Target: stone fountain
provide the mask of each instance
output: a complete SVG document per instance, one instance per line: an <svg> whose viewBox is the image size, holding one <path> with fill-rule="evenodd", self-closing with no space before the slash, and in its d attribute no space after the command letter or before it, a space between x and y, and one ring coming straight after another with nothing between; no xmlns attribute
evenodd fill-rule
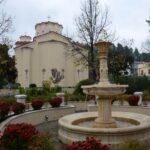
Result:
<svg viewBox="0 0 150 150"><path fill-rule="evenodd" d="M107 64L108 56L108 49L111 44L111 42L101 41L94 45L98 48L100 57L99 56L100 62L100 81L98 84L87 86L82 86L84 93L90 95L94 95L100 97L97 101L98 105L98 112L90 112L78 113L66 116L59 119L59 138L63 143L68 144L74 141L84 140L88 136L93 136L100 140L106 144L110 144L113 146L117 146L123 142L127 139L137 139L144 142L150 139L150 117L145 115L135 113L127 112L112 112L111 107L112 96L115 95L122 94L126 91L127 85L119 85L110 83L108 77L108 68Z"/></svg>
<svg viewBox="0 0 150 150"><path fill-rule="evenodd" d="M111 101L112 101L111 97L112 95L121 94L125 92L127 87L129 86L125 85L120 85L112 84L109 82L108 75L108 67L107 63L108 55L108 49L111 44L110 42L101 41L95 44L97 47L99 51L100 59L100 80L98 84L89 86L84 86L82 87L84 92L85 93L89 95L95 95L99 96L99 98L97 102L98 104L98 118L96 118L94 125L94 127L103 128L113 128L117 127L115 120L112 118Z"/></svg>

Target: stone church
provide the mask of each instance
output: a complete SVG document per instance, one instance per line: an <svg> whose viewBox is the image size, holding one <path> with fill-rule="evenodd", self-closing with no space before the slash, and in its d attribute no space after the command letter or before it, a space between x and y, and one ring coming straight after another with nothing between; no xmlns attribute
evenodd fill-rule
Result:
<svg viewBox="0 0 150 150"><path fill-rule="evenodd" d="M57 23L48 21L49 22L44 22L36 24L35 28L36 32L36 36L32 39L30 36L24 35L26 36L21 36L19 41L16 42L15 52L16 56L15 55L16 61L16 65L18 72L18 77L17 82L21 84L24 87L28 87L30 84L35 83L36 85L40 87L42 86L42 82L46 80L52 79L53 83L56 83L64 87L73 87L81 80L88 78L88 74L87 70L82 70L83 66L76 66L73 58L68 58L66 54L67 50L69 50L69 49L71 45L71 39L63 35L62 34L63 26Z"/></svg>

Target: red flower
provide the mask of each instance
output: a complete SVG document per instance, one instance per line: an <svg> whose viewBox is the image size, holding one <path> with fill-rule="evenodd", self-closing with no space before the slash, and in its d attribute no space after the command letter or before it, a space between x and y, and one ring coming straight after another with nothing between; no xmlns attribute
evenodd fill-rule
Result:
<svg viewBox="0 0 150 150"><path fill-rule="evenodd" d="M15 114L19 114L24 112L25 110L25 105L21 103L17 103L19 102L16 103L12 105L12 110L14 113Z"/></svg>
<svg viewBox="0 0 150 150"><path fill-rule="evenodd" d="M9 124L5 130L4 131L3 135L1 137L1 142L2 144L11 148L12 148L18 145L18 144L20 145L24 145L29 141L30 141L32 137L36 136L38 133L38 132L34 126L30 124L20 123L22 124Z"/></svg>
<svg viewBox="0 0 150 150"><path fill-rule="evenodd" d="M138 106L139 98L139 96L133 95L129 97L129 104L132 106Z"/></svg>
<svg viewBox="0 0 150 150"><path fill-rule="evenodd" d="M87 137L85 141L81 141L73 142L71 145L67 146L66 150L109 150L109 146L107 145L100 144L102 143L98 140L97 140L93 137Z"/></svg>
<svg viewBox="0 0 150 150"><path fill-rule="evenodd" d="M41 109L42 105L43 107L44 102L43 101L39 99L40 100L33 100L31 106L32 104L32 106L34 110L38 110Z"/></svg>
<svg viewBox="0 0 150 150"><path fill-rule="evenodd" d="M6 119L5 118L8 114L10 109L10 105L4 102L0 102L0 120Z"/></svg>
<svg viewBox="0 0 150 150"><path fill-rule="evenodd" d="M50 103L52 107L59 107L62 102L62 98L58 97L54 97L56 98L52 98L49 102Z"/></svg>

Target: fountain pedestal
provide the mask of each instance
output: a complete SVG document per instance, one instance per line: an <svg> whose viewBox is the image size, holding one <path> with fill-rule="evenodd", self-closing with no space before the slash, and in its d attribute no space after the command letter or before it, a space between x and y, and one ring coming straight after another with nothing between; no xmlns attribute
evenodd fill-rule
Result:
<svg viewBox="0 0 150 150"><path fill-rule="evenodd" d="M96 118L94 123L93 127L98 128L113 128L117 127L117 126L115 121L112 117L111 111L112 113L111 106L111 101L109 97L107 98L109 99L100 99L97 101L98 105L98 118Z"/></svg>

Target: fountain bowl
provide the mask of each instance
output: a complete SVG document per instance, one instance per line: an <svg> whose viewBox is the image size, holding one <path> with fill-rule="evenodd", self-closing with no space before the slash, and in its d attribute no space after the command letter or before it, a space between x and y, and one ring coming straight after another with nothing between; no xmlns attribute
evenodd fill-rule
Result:
<svg viewBox="0 0 150 150"><path fill-rule="evenodd" d="M128 86L129 85L124 85L112 84L108 82L104 83L106 82L100 82L100 83L92 85L86 86L82 86L83 92L87 94L88 95L110 95L108 96L115 95L125 93L126 89Z"/></svg>
<svg viewBox="0 0 150 150"><path fill-rule="evenodd" d="M74 141L81 141L86 139L86 137L93 137L93 136L102 141L102 143L106 144L110 144L112 147L116 147L128 139L136 139L142 142L146 142L146 141L150 140L150 116L148 116L140 114L128 112L112 112L112 117L117 120L119 120L122 124L127 123L127 125L121 127L113 128L93 128L92 126L88 125L89 120L93 120L98 116L98 112L86 112L84 113L78 113L65 116L60 119L59 120L59 137L62 142L66 144L70 144Z"/></svg>

